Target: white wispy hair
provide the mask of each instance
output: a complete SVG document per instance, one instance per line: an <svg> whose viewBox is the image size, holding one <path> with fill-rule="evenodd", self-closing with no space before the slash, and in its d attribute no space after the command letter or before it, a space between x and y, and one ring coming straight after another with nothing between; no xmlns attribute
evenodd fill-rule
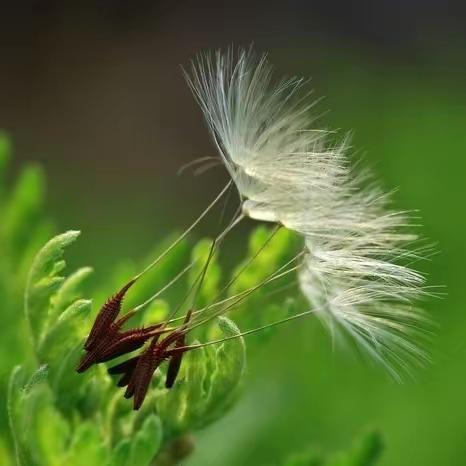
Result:
<svg viewBox="0 0 466 466"><path fill-rule="evenodd" d="M284 222L285 213L290 216L295 212L295 206L301 207L305 201L309 205L317 195L327 197L340 188L335 178L346 168L336 163L337 154L343 150L336 148L325 148L327 131L315 130L309 127L309 110L314 103L302 95L304 79L292 78L272 85L272 69L264 56L257 61L252 51L240 51L237 57L232 49L225 53L200 55L193 64L190 74L186 73L187 79L202 109L219 152L244 201L244 209L252 218Z"/></svg>
<svg viewBox="0 0 466 466"><path fill-rule="evenodd" d="M187 79L204 114L217 148L241 196L243 212L252 218L279 223L303 236L307 254L299 276L302 291L321 316L335 335L343 328L378 361L383 363L395 377L413 364L426 361L429 357L417 344L426 320L422 313L411 303L424 294L424 277L406 264L419 258L420 250L411 250L418 236L406 231L410 223L409 215L389 209L390 199L373 181L369 171L351 168L348 157L348 138L337 144L329 144L329 131L313 129L309 111L313 105L303 87L304 79L293 78L273 83L271 67L264 56L257 60L252 51L240 50L237 56L231 48L227 53L202 54L193 64Z"/></svg>

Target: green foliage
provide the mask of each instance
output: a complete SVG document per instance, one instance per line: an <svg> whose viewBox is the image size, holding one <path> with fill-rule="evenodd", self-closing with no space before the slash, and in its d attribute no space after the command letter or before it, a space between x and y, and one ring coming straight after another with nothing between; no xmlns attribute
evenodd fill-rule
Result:
<svg viewBox="0 0 466 466"><path fill-rule="evenodd" d="M1 254L0 267L0 286L2 325L3 329L0 340L0 399L6 400L8 375L15 364L31 360L31 355L28 350L29 344L27 327L21 311L23 307L23 293L30 263L36 251L51 233L52 228L43 215L44 185L44 176L39 167L32 165L27 166L18 174L17 181L13 180L12 187L7 186L10 177L8 171L13 149L11 141L5 133L0 132L0 250ZM5 434L0 441L0 464L9 464L11 460L11 449L7 447L7 436L8 422L6 406L3 402L0 408L0 432Z"/></svg>
<svg viewBox="0 0 466 466"><path fill-rule="evenodd" d="M369 432L361 436L355 444L347 451L329 455L325 455L318 453L315 449L311 449L306 452L291 455L282 466L376 466L381 456L383 449L383 443L380 435L376 432Z"/></svg>
<svg viewBox="0 0 466 466"><path fill-rule="evenodd" d="M157 246L141 265L122 261L104 282L97 286L90 266L66 272L65 251L79 238L79 231L69 231L46 241L51 229L42 218L44 182L41 170L31 166L22 172L10 194L3 184L12 144L0 133L0 247L5 258L0 262L0 291L3 301L3 317L7 331L0 340L0 370L5 374L10 373L8 385L3 379L0 389L8 403L0 417L0 464L24 466L141 466L175 464L191 451L190 435L225 416L241 394L246 367L246 346L242 336L187 352L184 356L177 382L170 391L164 387L164 366L155 375L145 405L135 413L102 365L78 375L75 369L82 352L82 345L98 307L126 281L172 243L173 237ZM238 295L268 279L274 271L294 257L298 244L295 237L283 229L272 235L271 229L260 227L252 233L247 254L231 274L222 271L217 255L210 256L212 241L204 238L191 248L187 241L182 241L152 270L130 290L124 304L127 310L145 301L169 282L190 262L194 264L189 273L160 298L153 301L135 319L134 325L162 321L187 296L179 315L192 305L197 311L222 299ZM218 308L208 308L203 315L215 318L193 332L190 343L234 337L244 330L255 328L284 317L295 311L296 302L281 287L294 285L289 278L263 286L231 309L230 317L215 317L214 313ZM373 442L364 441L344 456L335 456L332 463L314 463L326 466L371 466L379 453ZM209 264L199 290L197 284L209 258ZM87 298L89 289L93 290L94 301ZM8 421L11 438L4 435ZM274 293L273 305L268 297ZM261 339L253 336L251 343Z"/></svg>
<svg viewBox="0 0 466 466"><path fill-rule="evenodd" d="M30 350L34 357L32 366L40 367L27 379L28 370L18 367L11 374L8 397L11 429L14 437L17 460L20 465L103 464L148 465L159 449L181 436L209 424L225 414L237 398L245 368L246 352L243 338L238 338L187 353L184 359L178 381L172 390L163 389L161 376L154 378L153 388L141 413L133 413L128 402L117 391L103 368L96 368L83 375L77 375L74 370L79 357L83 339L91 323L92 302L82 297L81 290L92 272L90 268L82 268L65 277L64 271L66 264L63 258L65 249L77 239L79 232L71 231L52 238L38 253L32 263L26 284L24 305L31 336ZM241 330L225 316L217 320L216 335L228 337L237 335ZM169 312L170 306L166 301L159 300L146 311L144 319L157 317L161 318ZM218 286L208 284L202 291L203 299L208 300L218 293ZM205 240L194 248L193 257L201 258L200 250L208 254ZM151 280L158 285L166 280L169 272L153 274ZM192 278L187 278L186 289L190 287Z"/></svg>
<svg viewBox="0 0 466 466"><path fill-rule="evenodd" d="M131 411L129 402L121 396L103 367L94 368L83 375L76 374L74 369L79 358L83 341L92 321L92 301L83 298L83 289L92 272L90 268L82 268L66 276L65 271L64 251L79 237L79 232L71 231L55 237L45 244L33 260L26 282L24 304L26 320L30 331L30 352L33 357L28 367L39 367L36 371L16 367L11 376L8 395L11 430L14 438L17 462L22 465L56 465L69 464L148 465L160 450L184 435L206 426L224 415L238 398L246 363L245 343L241 337L189 352L185 355L177 383L171 391L163 388L163 374L154 377L153 386L145 406L138 414ZM158 271L147 277L145 287L135 287L135 292L130 294L130 299L146 299L148 292L164 285L176 272L176 267L165 262ZM209 268L209 276L204 282L198 297L204 306L218 298L221 274L219 264L214 261ZM192 257L198 268L186 279L183 295L189 290L209 253L211 242L203 240L194 247ZM241 330L227 317L220 317L203 334L209 333L213 338L236 336ZM169 313L174 303L158 299L146 310L142 319L147 322L161 319ZM174 261L179 266L186 257L186 244L174 249ZM236 311L239 317L247 308ZM251 279L252 287L259 282ZM249 319L256 326L260 322Z"/></svg>
<svg viewBox="0 0 466 466"><path fill-rule="evenodd" d="M164 425L170 435L177 435L189 431L189 427L198 428L203 427L225 414L235 399L239 390L246 363L246 353L244 341L241 337L223 343L217 346L211 346L190 352L186 355L179 378L179 382L174 388L169 396L162 396L157 399L157 411L164 421ZM238 334L239 330L233 322L225 317L220 317L217 322L222 335L227 337Z"/></svg>

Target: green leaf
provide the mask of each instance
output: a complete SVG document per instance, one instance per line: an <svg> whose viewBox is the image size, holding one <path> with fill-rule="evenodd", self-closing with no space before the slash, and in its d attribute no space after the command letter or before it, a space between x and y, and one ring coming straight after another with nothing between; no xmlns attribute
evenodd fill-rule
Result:
<svg viewBox="0 0 466 466"><path fill-rule="evenodd" d="M92 302L88 300L80 299L71 304L59 317L55 323L45 332L37 346L36 353L40 362L48 364L50 371L50 377L53 385L55 383L57 372L63 361L66 354L82 340L85 334L87 318L91 312Z"/></svg>
<svg viewBox="0 0 466 466"><path fill-rule="evenodd" d="M381 456L383 451L383 441L381 435L377 432L369 432L364 435L361 438L355 445L352 450L350 456L351 460L349 465L353 466L373 466L377 463Z"/></svg>
<svg viewBox="0 0 466 466"><path fill-rule="evenodd" d="M11 196L5 207L5 211L2 220L2 226L5 237L5 241L9 244L10 254L14 260L20 260L22 253L27 247L31 238L31 233L35 228L39 221L39 215L42 209L44 194L44 176L42 170L36 166L30 166L22 171Z"/></svg>
<svg viewBox="0 0 466 466"><path fill-rule="evenodd" d="M227 411L236 399L240 386L245 366L245 347L243 339L239 337L223 343L216 347L212 346L202 347L189 352L184 356L178 380L173 388L165 391L157 398L157 411L163 421L167 436L173 436L189 430L199 428L212 422ZM227 337L236 335L240 332L237 326L229 319L222 317L217 319L220 330L220 337Z"/></svg>
<svg viewBox="0 0 466 466"><path fill-rule="evenodd" d="M169 390L164 390L160 396L156 398L156 410L163 422L164 430L167 437L173 437L184 431L187 427L186 419L188 415L187 411L188 407L192 411L196 409L203 409L205 400L201 399L195 395L201 386L206 375L203 348L189 352L183 357L181 368L176 382L173 388ZM192 377L193 371L197 371L197 378Z"/></svg>
<svg viewBox="0 0 466 466"><path fill-rule="evenodd" d="M246 366L246 349L243 337L239 337L226 341L219 345L215 352L216 362L216 367L212 374L209 401L209 407L205 416L202 422L212 422L225 413L237 398ZM231 337L239 334L240 330L233 321L225 317L219 317L217 320L224 337Z"/></svg>
<svg viewBox="0 0 466 466"><path fill-rule="evenodd" d="M13 370L9 379L8 394L8 412L10 429L14 443L16 464L19 466L27 466L32 465L32 459L27 448L27 445L24 438L24 433L22 423L22 409L24 393L21 391L25 383L25 372L20 366L16 366Z"/></svg>
<svg viewBox="0 0 466 466"><path fill-rule="evenodd" d="M40 461L44 466L58 466L62 464L62 460L65 456L67 452L67 447L69 440L70 432L70 428L67 422L58 410L56 410L52 404L52 398L49 396L41 396L40 401L35 406L33 413L33 428L29 440L30 444L37 442Z"/></svg>
<svg viewBox="0 0 466 466"><path fill-rule="evenodd" d="M109 459L105 466L129 466L129 459L131 452L131 443L129 439L124 439L117 444L112 451Z"/></svg>
<svg viewBox="0 0 466 466"><path fill-rule="evenodd" d="M53 321L57 318L76 300L83 295L83 285L89 276L93 273L93 269L90 267L84 267L77 270L66 279L54 297L53 296L52 305L49 315L49 319Z"/></svg>
<svg viewBox="0 0 466 466"><path fill-rule="evenodd" d="M82 422L77 428L74 434L65 464L76 466L102 466L105 462L109 455L108 448L105 443L98 425L94 422L86 421L88 422Z"/></svg>
<svg viewBox="0 0 466 466"><path fill-rule="evenodd" d="M58 289L65 279L57 275L66 265L62 259L65 248L76 240L80 233L77 231L71 231L57 236L51 240L39 251L34 260L30 270L27 282L25 294L25 307L26 317L30 327L32 335L34 341L39 341L46 324L51 297Z"/></svg>
<svg viewBox="0 0 466 466"><path fill-rule="evenodd" d="M52 466L60 464L57 460L65 453L69 435L69 425L53 405L53 399L47 385L44 381L44 370L43 366L26 382L26 374L19 366L13 370L10 380L8 394L8 408L11 430L15 444L17 463L22 466Z"/></svg>
<svg viewBox="0 0 466 466"><path fill-rule="evenodd" d="M132 437L131 446L130 459L126 466L149 466L151 462L159 450L162 442L162 425L159 417L152 413L144 422L141 429Z"/></svg>
<svg viewBox="0 0 466 466"><path fill-rule="evenodd" d="M39 369L35 371L23 389L23 393L26 395L30 393L34 388L37 385L41 383L45 382L48 376L48 366L45 364L41 366L40 365Z"/></svg>
<svg viewBox="0 0 466 466"><path fill-rule="evenodd" d="M380 435L376 432L368 432L360 438L348 452L336 454L331 457L326 464L326 466L375 466L380 458L383 450L383 443Z"/></svg>
<svg viewBox="0 0 466 466"><path fill-rule="evenodd" d="M274 230L264 226L260 226L254 230L249 239L249 252L247 258L233 271L233 276L239 275L230 289L230 294L233 295L246 290L258 284L268 277L282 265L292 258L298 242L296 235L285 228L280 229L274 233Z"/></svg>

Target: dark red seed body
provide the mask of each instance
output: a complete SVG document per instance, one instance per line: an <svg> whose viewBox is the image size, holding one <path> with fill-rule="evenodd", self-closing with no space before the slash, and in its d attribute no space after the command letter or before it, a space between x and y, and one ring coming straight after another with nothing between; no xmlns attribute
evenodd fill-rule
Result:
<svg viewBox="0 0 466 466"><path fill-rule="evenodd" d="M109 329L111 325L115 320L121 309L122 302L126 293L136 280L132 280L127 284L117 293L105 303L99 312L95 320L92 328L86 341L84 346L87 351L92 350L97 344L100 338L102 338Z"/></svg>
<svg viewBox="0 0 466 466"><path fill-rule="evenodd" d="M136 357L131 358L108 369L108 373L112 375L119 374L123 374L132 369L136 365L137 361L139 358L139 356L134 356Z"/></svg>
<svg viewBox="0 0 466 466"><path fill-rule="evenodd" d="M162 324L146 328L130 330L122 333L117 331L113 327L110 331L97 345L94 349L86 353L82 358L77 368L77 372L81 373L85 371L95 364L109 361L118 357L136 350L143 346L146 341L153 336L153 332Z"/></svg>
<svg viewBox="0 0 466 466"><path fill-rule="evenodd" d="M141 406L146 396L154 373L163 361L163 352L157 348L148 358L141 358L136 367L134 374L136 381L134 387L134 398L133 409L138 410Z"/></svg>
<svg viewBox="0 0 466 466"><path fill-rule="evenodd" d="M152 337L154 329L152 327L148 329L142 329L130 330L120 334L118 338L109 345L98 357L97 362L105 362L133 351L142 347L147 340Z"/></svg>
<svg viewBox="0 0 466 466"><path fill-rule="evenodd" d="M138 361L138 357L128 360L125 369L122 376L119 380L117 384L118 387L124 387L128 385L132 377Z"/></svg>
<svg viewBox="0 0 466 466"><path fill-rule="evenodd" d="M166 376L165 387L168 389L172 388L175 382L180 370L182 359L184 353L180 352L172 356L169 363ZM185 346L185 340L184 336L178 340L176 346L181 346L179 347Z"/></svg>
<svg viewBox="0 0 466 466"><path fill-rule="evenodd" d="M118 380L117 385L118 387L122 388L126 387L129 383L133 374L134 370L134 369L130 371L129 371L126 373Z"/></svg>
<svg viewBox="0 0 466 466"><path fill-rule="evenodd" d="M173 387L174 384L179 373L184 352L180 352L174 354L170 359L167 370L165 385L165 387L169 389ZM185 334L183 334L175 341L175 348L185 347L186 341ZM188 323L191 317L192 311L190 310L187 314L185 319L184 324Z"/></svg>
<svg viewBox="0 0 466 466"><path fill-rule="evenodd" d="M156 350L159 337L159 335L153 336L150 346L146 350L146 351L139 356L135 367L132 371L132 375L127 385L126 391L124 395L125 398L131 398L134 394L137 387L139 385L143 382L143 375L151 365L151 361L155 359L154 354ZM148 382L149 385L150 380L156 368L154 365L154 370L150 375ZM149 386L147 384L146 393Z"/></svg>
<svg viewBox="0 0 466 466"><path fill-rule="evenodd" d="M134 395L133 409L138 410L142 405L147 394L153 375L165 358L167 348L181 337L183 333L179 331L174 331L162 340L162 342L158 343L159 334L154 337L149 348L140 356L135 369L126 389L125 397L130 398Z"/></svg>
<svg viewBox="0 0 466 466"><path fill-rule="evenodd" d="M94 349L85 353L81 359L76 369L77 373L83 373L93 365L99 362L99 358L102 353L110 345L115 342L118 335L117 332L111 331L99 341Z"/></svg>

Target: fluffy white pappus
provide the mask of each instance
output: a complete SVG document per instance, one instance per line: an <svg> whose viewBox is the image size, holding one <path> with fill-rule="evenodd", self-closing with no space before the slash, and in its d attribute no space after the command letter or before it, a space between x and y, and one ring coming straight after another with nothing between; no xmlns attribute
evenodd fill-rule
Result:
<svg viewBox="0 0 466 466"><path fill-rule="evenodd" d="M413 303L425 293L423 276L410 268L410 263L422 257L422 251L413 247L418 237L407 229L411 222L408 213L392 211L390 207L390 195L383 192L373 180L370 172L351 166L348 155L349 147L348 139L333 145L329 144L328 132L312 129L309 111L313 104L303 92L304 80L296 78L272 83L272 68L264 57L257 59L251 51L240 51L237 55L231 50L224 54L201 55L193 64L187 79L203 112L218 150L241 195L244 213L254 219L278 223L300 234L304 239L307 256L299 277L302 291L335 335L344 329L378 361L383 363L396 378L401 371L407 372L412 364L425 362L429 357L415 342L421 339L426 320Z"/></svg>
<svg viewBox="0 0 466 466"><path fill-rule="evenodd" d="M337 180L348 172L345 162L344 149L345 142L335 146L327 144L328 131L312 129L309 111L314 103L304 91L304 79L293 78L273 83L271 66L263 55L258 60L252 51L239 50L238 55L231 49L225 53L200 55L192 64L191 71L184 74L203 112L218 150L245 203L244 212L255 219L283 222L285 215L293 213L296 208L300 209L305 202L309 210L312 202L321 206L330 194L335 196L341 184Z"/></svg>
<svg viewBox="0 0 466 466"><path fill-rule="evenodd" d="M332 245L315 240L299 272L299 279L301 290L319 317L330 331L332 338L342 341L348 336L377 362L382 364L397 381L401 381L404 375L411 375L411 369L416 366L423 366L431 360L425 348L430 336L431 323L424 312L412 303L427 293L423 287L424 278L420 274L405 266L376 258L381 248L356 250L344 249L331 249L339 246L337 240ZM310 248L310 240L306 243Z"/></svg>

